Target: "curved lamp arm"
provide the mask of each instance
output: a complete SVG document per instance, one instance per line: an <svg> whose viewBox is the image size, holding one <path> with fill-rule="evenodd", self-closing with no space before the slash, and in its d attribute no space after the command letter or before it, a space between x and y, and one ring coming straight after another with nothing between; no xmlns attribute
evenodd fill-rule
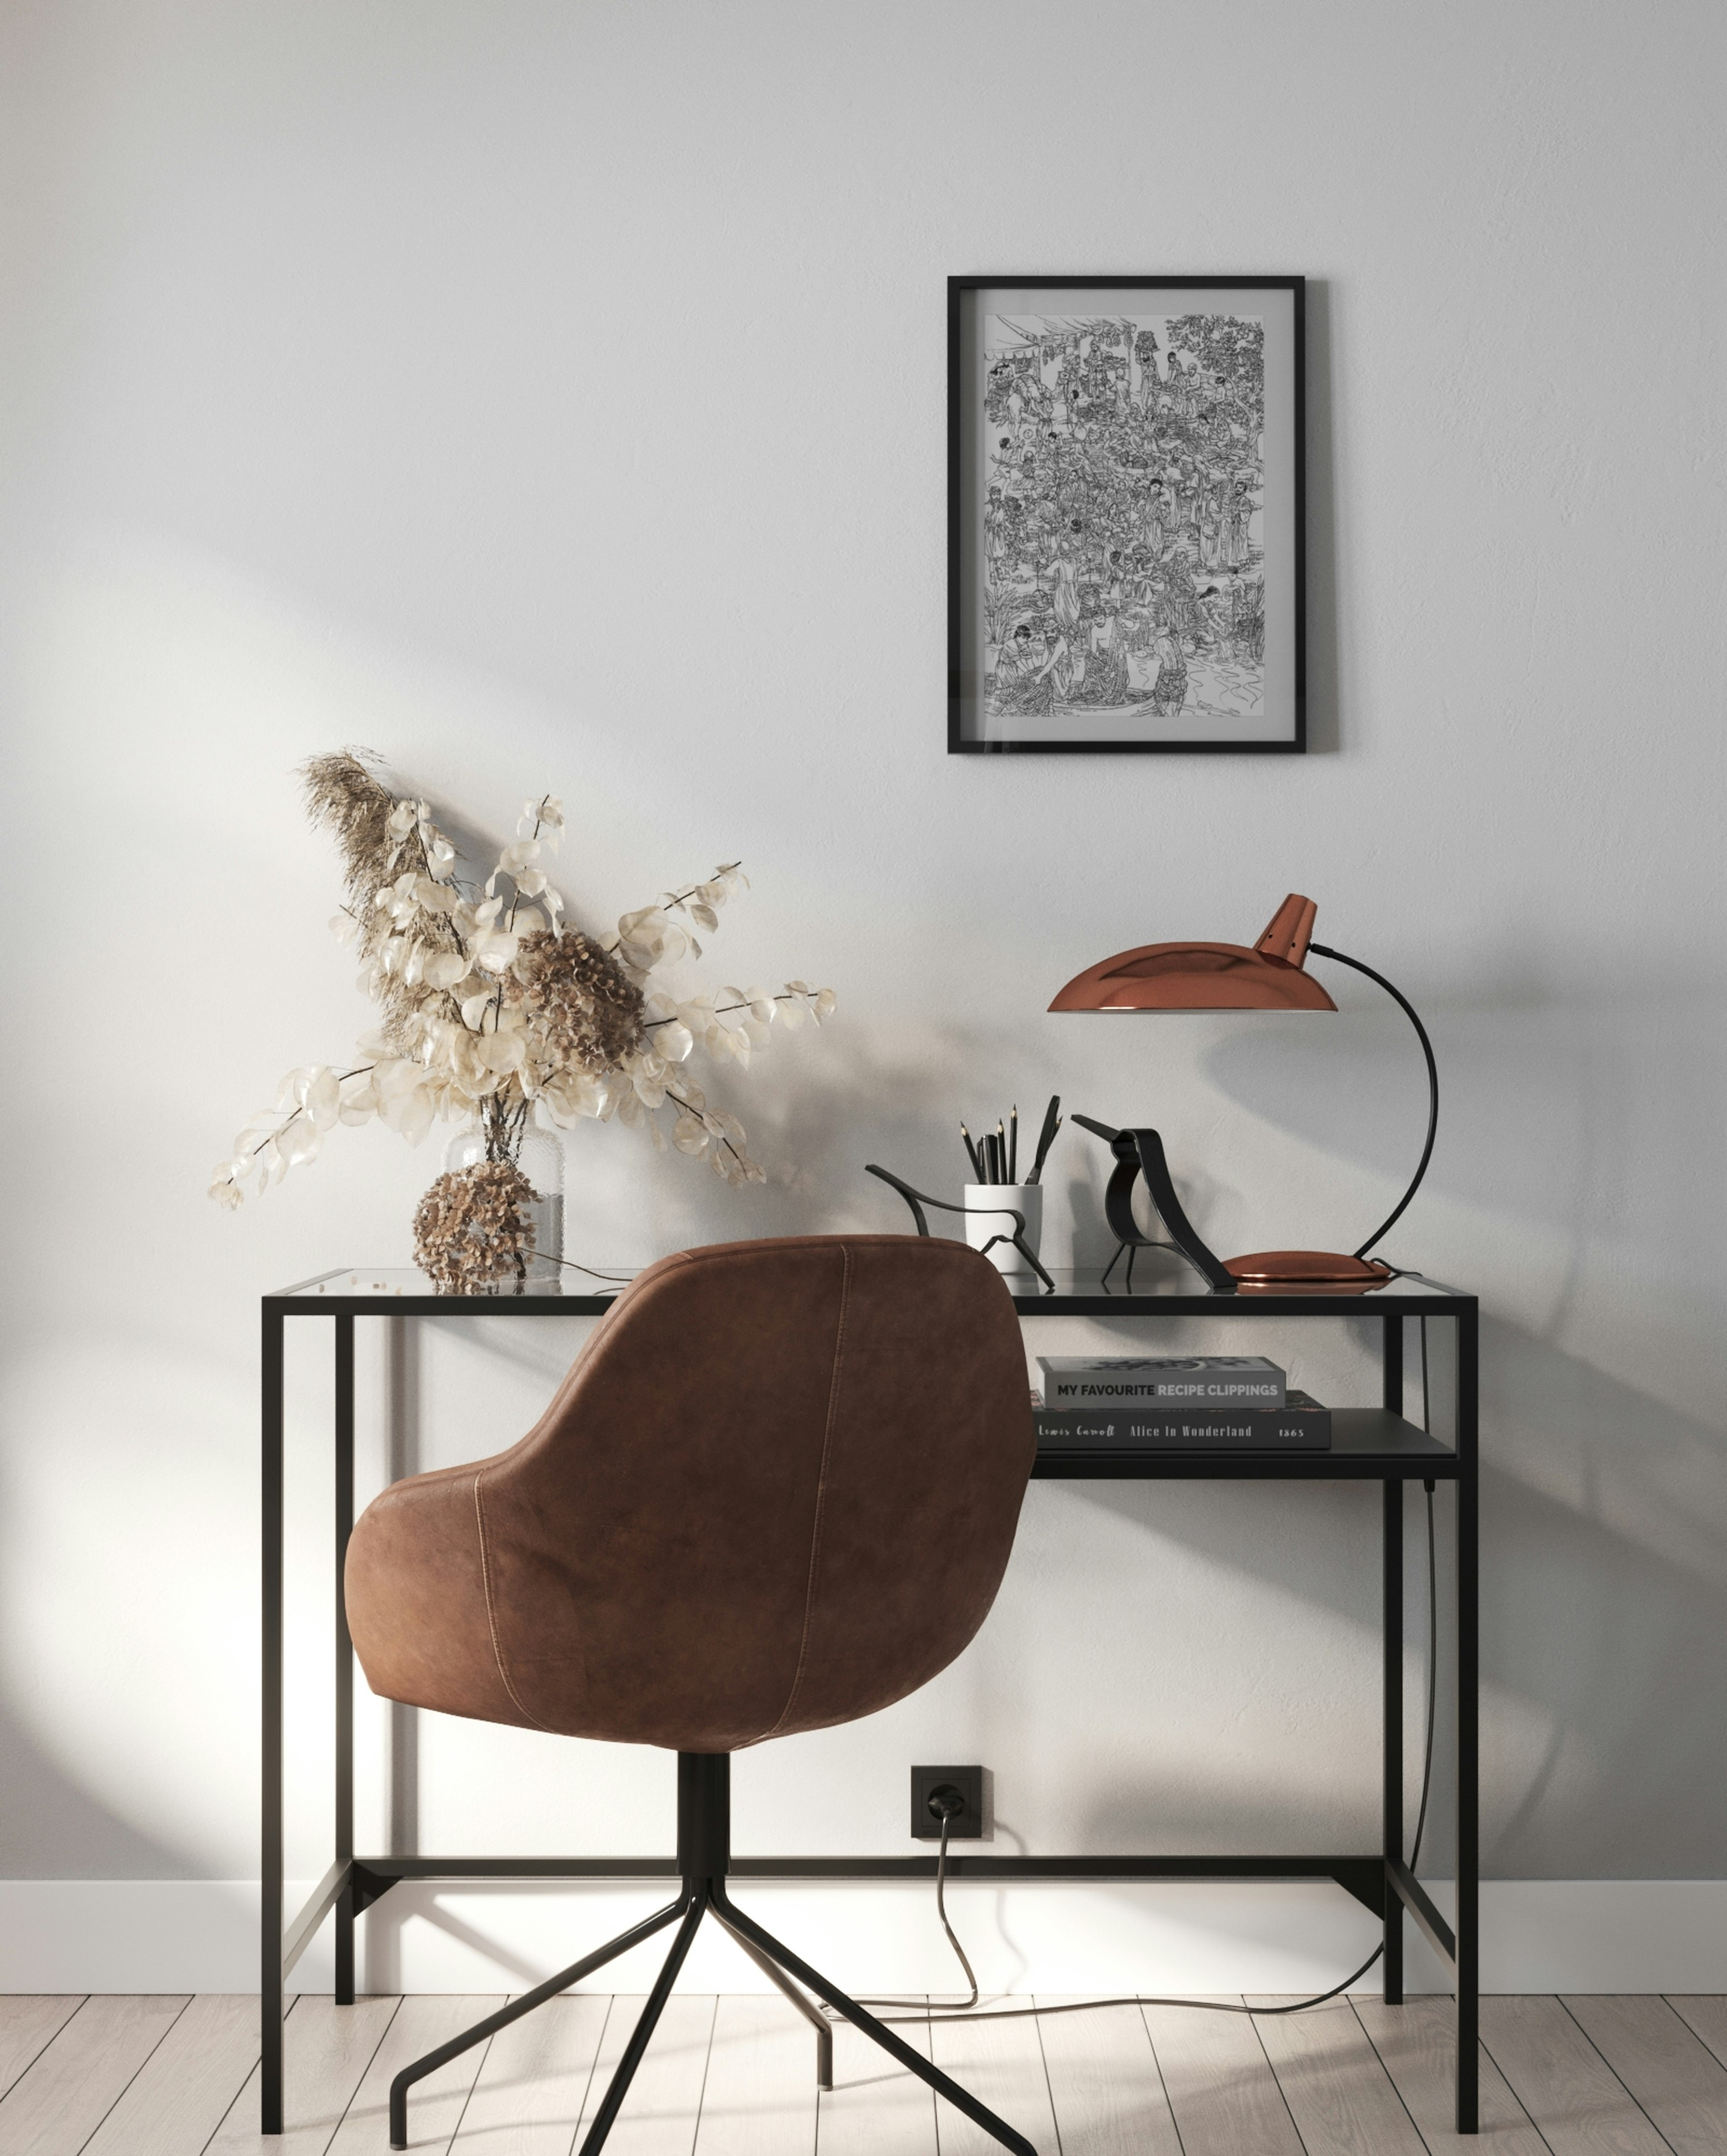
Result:
<svg viewBox="0 0 1727 2156"><path fill-rule="evenodd" d="M1438 1086L1436 1060L1429 1036L1414 1007L1396 986L1371 967L1333 948L1312 942L1307 946L1309 952L1345 964L1372 980L1391 996L1407 1016L1417 1036L1426 1060L1429 1085L1429 1116L1425 1142L1413 1178L1396 1206L1374 1234L1353 1254L1364 1259L1400 1218L1417 1191L1428 1166L1435 1141L1438 1110Z"/></svg>

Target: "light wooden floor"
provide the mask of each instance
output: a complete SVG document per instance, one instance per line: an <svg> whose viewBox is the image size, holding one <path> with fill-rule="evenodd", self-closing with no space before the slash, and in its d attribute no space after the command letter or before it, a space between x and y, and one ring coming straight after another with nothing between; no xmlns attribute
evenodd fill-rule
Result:
<svg viewBox="0 0 1727 2156"><path fill-rule="evenodd" d="M1049 2156L1719 2156L1727 2149L1727 1997L1499 1997L1483 2000L1483 2135L1472 2144L1449 2131L1450 2005L1427 1998L1392 2009L1366 1998L1286 2018L1234 2017L1159 2007L935 2028L935 2057ZM385 2092L395 2071L500 2004L490 1997L375 1997L342 2010L321 1996L300 1997L286 2020L290 2132L269 2143L257 2134L256 1999L247 1995L0 1997L0 2156L371 2156L387 2148ZM994 2144L848 2029L836 2032L836 2090L817 2101L811 2033L776 1997L689 1997L674 1998L607 2148L620 2156L987 2156ZM410 2115L414 2148L465 2156L569 2156L640 2007L637 1998L561 1997L420 2085Z"/></svg>

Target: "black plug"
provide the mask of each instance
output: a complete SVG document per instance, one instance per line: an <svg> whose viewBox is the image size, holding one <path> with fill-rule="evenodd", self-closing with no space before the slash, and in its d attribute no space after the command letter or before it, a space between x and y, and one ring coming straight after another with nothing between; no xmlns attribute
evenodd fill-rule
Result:
<svg viewBox="0 0 1727 2156"><path fill-rule="evenodd" d="M951 1841L983 1839L985 1828L984 1770L980 1765L915 1765L911 1772L909 1833L912 1840L938 1841L945 1827Z"/></svg>

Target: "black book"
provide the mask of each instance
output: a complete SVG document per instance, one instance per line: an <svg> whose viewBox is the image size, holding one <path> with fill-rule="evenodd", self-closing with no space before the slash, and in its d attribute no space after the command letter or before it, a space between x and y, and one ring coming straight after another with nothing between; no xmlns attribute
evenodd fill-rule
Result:
<svg viewBox="0 0 1727 2156"><path fill-rule="evenodd" d="M1080 1450L1324 1450L1332 1447L1331 1412L1305 1394L1291 1389L1282 1409L1148 1408L1141 1406L1099 1411L1033 1408L1033 1420L1039 1446Z"/></svg>

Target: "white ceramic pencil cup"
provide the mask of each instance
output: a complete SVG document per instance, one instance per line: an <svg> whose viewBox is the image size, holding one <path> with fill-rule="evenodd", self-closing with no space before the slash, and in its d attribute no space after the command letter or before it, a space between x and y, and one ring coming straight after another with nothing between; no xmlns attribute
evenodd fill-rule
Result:
<svg viewBox="0 0 1727 2156"><path fill-rule="evenodd" d="M997 1235L1011 1239L1017 1224L1010 1211L996 1209L1010 1208L1024 1216L1024 1241L1034 1256L1040 1255L1043 1188L1036 1184L986 1185L968 1184L964 1187L966 1240L971 1248L981 1250ZM1024 1258L1011 1240L1004 1240L986 1252L989 1260L1002 1275L1033 1277Z"/></svg>

